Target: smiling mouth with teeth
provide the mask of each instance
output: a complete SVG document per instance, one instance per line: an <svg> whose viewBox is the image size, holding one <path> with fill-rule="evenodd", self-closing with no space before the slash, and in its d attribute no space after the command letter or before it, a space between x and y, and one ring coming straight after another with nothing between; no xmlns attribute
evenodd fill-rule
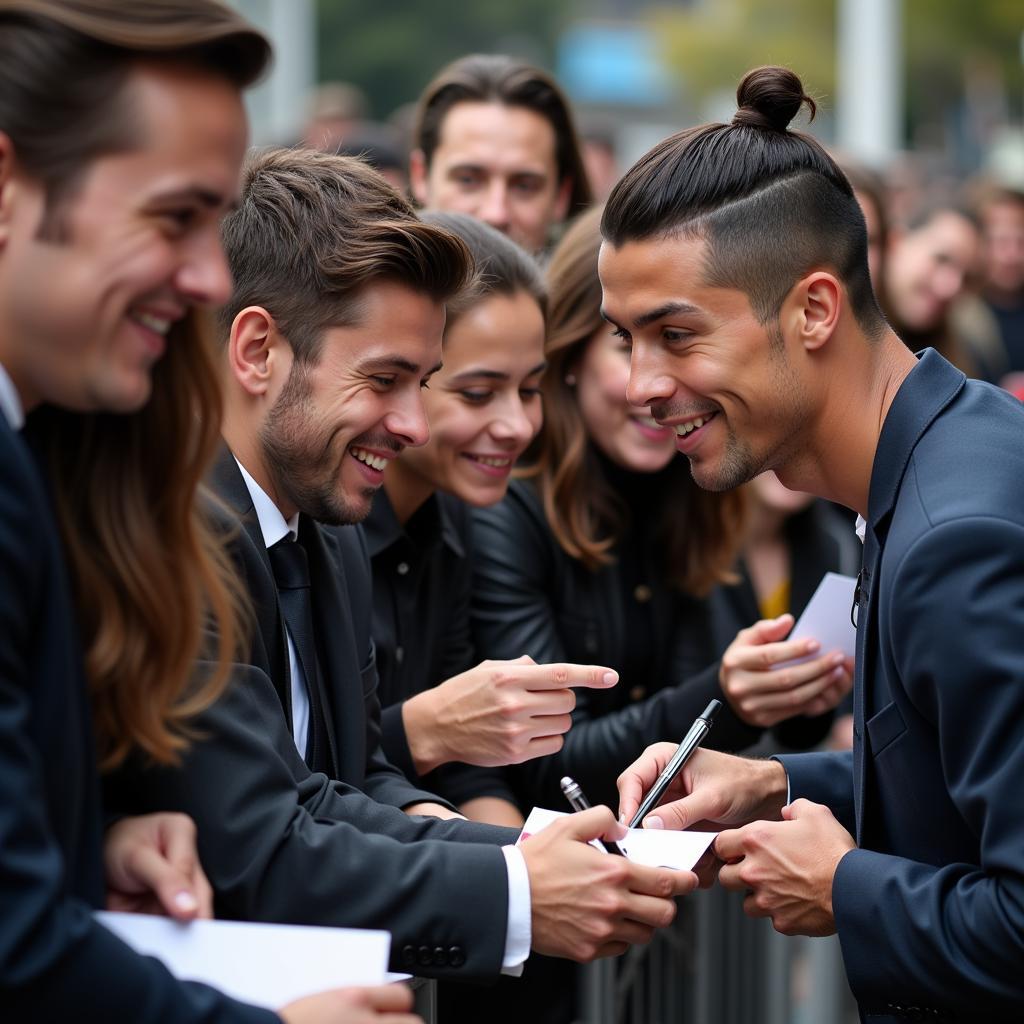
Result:
<svg viewBox="0 0 1024 1024"><path fill-rule="evenodd" d="M713 412L683 423L674 425L675 432L678 437L684 437L703 426L717 414Z"/></svg>
<svg viewBox="0 0 1024 1024"><path fill-rule="evenodd" d="M509 457L503 458L480 456L466 453L466 458L478 463L496 468L505 468L511 465L513 460Z"/></svg>
<svg viewBox="0 0 1024 1024"><path fill-rule="evenodd" d="M382 472L387 467L388 459L373 454L361 448L351 447L350 452L355 458L375 470Z"/></svg>
<svg viewBox="0 0 1024 1024"><path fill-rule="evenodd" d="M172 325L172 321L166 318L143 312L134 312L129 314L131 319L150 330L162 336L166 335Z"/></svg>

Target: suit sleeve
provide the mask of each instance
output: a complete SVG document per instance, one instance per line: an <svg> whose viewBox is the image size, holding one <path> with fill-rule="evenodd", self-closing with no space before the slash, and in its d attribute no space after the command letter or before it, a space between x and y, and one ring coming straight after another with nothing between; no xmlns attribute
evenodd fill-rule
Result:
<svg viewBox="0 0 1024 1024"><path fill-rule="evenodd" d="M278 1021L277 1015L240 1004L205 986L179 983L154 959L141 957L93 919L90 905L68 895L63 856L48 822L46 795L41 784L44 756L63 757L64 751L41 751L33 741L33 719L45 710L32 703L42 681L32 678L29 652L33 631L41 625L39 610L55 580L42 578L40 567L52 562L53 552L45 550L50 534L29 512L27 495L43 495L29 465L10 452L0 454L0 907L0 1005L5 1023L72 1019L137 1021L143 1024L190 1022L217 1024Z"/></svg>
<svg viewBox="0 0 1024 1024"><path fill-rule="evenodd" d="M387 929L393 933L392 968L426 975L484 979L498 976L502 962L508 903L507 872L499 845L515 842L516 831L471 823L408 816L341 783L308 771L291 741L272 682L257 668L239 665L229 692L197 722L204 741L194 744L179 770L137 768L120 774L115 799L137 811L157 807L188 812L197 822L201 860L217 895L219 914L237 919ZM414 956L441 951L430 963L407 959Z"/></svg>
<svg viewBox="0 0 1024 1024"><path fill-rule="evenodd" d="M897 675L915 710L933 727L948 794L979 845L978 863L929 864L862 850L851 851L839 864L833 892L836 920L851 986L863 1007L882 1004L893 991L929 1004L941 990L943 1006L967 1019L1018 1019L1024 1000L1024 821L1019 794L1024 773L1024 643L1024 527L993 517L975 517L935 526L906 553L894 576L888 628L895 641L893 653Z"/></svg>
<svg viewBox="0 0 1024 1024"><path fill-rule="evenodd" d="M781 755L776 755L774 759L782 763L786 770L792 800L803 798L828 806L836 818L852 835L855 831L855 814L853 794L853 763L851 751L826 752L827 751Z"/></svg>
<svg viewBox="0 0 1024 1024"><path fill-rule="evenodd" d="M492 507L473 511L474 546L473 623L479 652L491 658L514 658L526 653L539 663L566 661L566 644L560 632L560 611L551 599L561 585L557 575L572 566L551 535L540 508L522 494L510 492L504 501ZM510 770L526 802L558 807L563 800L558 782L563 775L573 775L593 801L617 806L616 777L653 742L680 739L713 697L721 698L716 663L687 681L659 691L645 700L598 717L592 713L587 689L577 689L573 724L559 753L519 765ZM753 743L761 733L741 722L725 704L706 745L713 748L735 750Z"/></svg>

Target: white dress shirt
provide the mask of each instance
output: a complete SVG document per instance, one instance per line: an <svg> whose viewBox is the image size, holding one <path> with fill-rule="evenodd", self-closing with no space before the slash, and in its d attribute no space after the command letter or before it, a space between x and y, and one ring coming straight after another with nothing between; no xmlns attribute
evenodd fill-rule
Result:
<svg viewBox="0 0 1024 1024"><path fill-rule="evenodd" d="M517 976L521 973L531 947L531 897L528 871L521 851L513 846L502 847L508 878L508 910L505 948L501 973ZM267 550L288 535L297 536L298 514L286 520L275 504L240 462L235 459L252 499ZM305 683L290 632L285 626L290 670L293 729L293 738L300 755L305 758L309 718L309 701Z"/></svg>
<svg viewBox="0 0 1024 1024"><path fill-rule="evenodd" d="M13 382L1 363L0 366L0 412L14 431L20 431L24 424L24 413L21 401Z"/></svg>

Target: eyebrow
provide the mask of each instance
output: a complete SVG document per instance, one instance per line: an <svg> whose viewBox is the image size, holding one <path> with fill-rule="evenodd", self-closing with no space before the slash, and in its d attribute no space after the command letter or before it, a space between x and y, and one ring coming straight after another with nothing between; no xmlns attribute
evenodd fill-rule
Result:
<svg viewBox="0 0 1024 1024"><path fill-rule="evenodd" d="M680 313L689 314L701 314L702 312L699 308L689 303L681 301L666 302L661 306L642 314L634 320L634 327L642 328L665 317ZM620 324L612 318L602 306L599 311L602 318L613 326L621 328Z"/></svg>
<svg viewBox="0 0 1024 1024"><path fill-rule="evenodd" d="M443 364L439 362L429 369L423 372L417 364L403 357L395 356L384 356L377 358L371 358L364 363L361 368L363 372L372 372L382 370L395 370L417 375L429 376L439 371Z"/></svg>
<svg viewBox="0 0 1024 1024"><path fill-rule="evenodd" d="M470 368L458 374L452 378L452 383L456 383L471 379L483 379L499 381L505 381L509 379L510 375L506 373L482 368ZM525 376L531 377L541 373L546 369L548 363L544 361L532 368Z"/></svg>
<svg viewBox="0 0 1024 1024"><path fill-rule="evenodd" d="M238 197L225 198L220 192L200 186L191 186L154 195L151 201L156 204L194 201L213 210L225 206L232 211L238 207Z"/></svg>

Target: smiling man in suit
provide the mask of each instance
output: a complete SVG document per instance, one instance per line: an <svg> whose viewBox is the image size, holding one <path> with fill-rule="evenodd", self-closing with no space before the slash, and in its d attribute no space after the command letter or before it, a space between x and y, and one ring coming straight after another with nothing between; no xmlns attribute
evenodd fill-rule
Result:
<svg viewBox="0 0 1024 1024"><path fill-rule="evenodd" d="M869 285L864 222L848 180L815 141L786 127L808 98L793 72L763 67L744 78L733 124L701 126L668 139L635 164L612 193L604 214L600 264L605 313L632 345L629 397L673 429L698 485L726 489L773 468L784 485L842 502L861 515L865 550L858 590L853 753L811 753L758 762L700 750L646 825L681 828L706 819L724 829L715 842L722 884L748 893L745 908L787 934L838 934L851 986L866 1020L1019 1021L1024 994L1024 825L1019 795L1024 763L1024 410L1011 396L966 377L930 349L915 357L885 323ZM630 817L674 747L659 743L620 778L621 810Z"/></svg>
<svg viewBox="0 0 1024 1024"><path fill-rule="evenodd" d="M225 448L212 481L224 507L219 513L257 614L251 642L228 695L200 721L202 736L177 770L123 772L120 798L137 810L153 802L190 812L199 827L200 851L222 913L243 918L390 929L393 967L426 975L485 980L519 968L531 950L583 960L619 953L674 917L674 896L697 885L692 873L645 868L594 851L585 841L617 826L606 807L576 815L515 848L516 831L468 822L400 775L380 754L368 560L360 531L320 526L356 522L364 516L391 457L428 437L420 391L440 361L445 305L472 277L468 255L458 238L417 218L410 207L375 171L354 159L295 149L254 155L244 172L241 205L225 223L225 245L235 282L234 295L222 312Z"/></svg>

